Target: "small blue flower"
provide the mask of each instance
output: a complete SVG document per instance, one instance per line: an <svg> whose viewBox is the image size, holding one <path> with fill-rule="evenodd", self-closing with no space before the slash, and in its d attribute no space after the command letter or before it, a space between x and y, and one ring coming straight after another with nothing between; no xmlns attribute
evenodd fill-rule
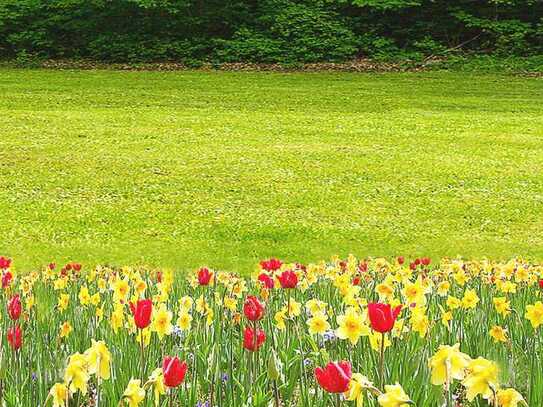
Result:
<svg viewBox="0 0 543 407"><path fill-rule="evenodd" d="M335 332L332 330L328 330L330 331L325 332L323 336L324 342L334 340L336 337Z"/></svg>

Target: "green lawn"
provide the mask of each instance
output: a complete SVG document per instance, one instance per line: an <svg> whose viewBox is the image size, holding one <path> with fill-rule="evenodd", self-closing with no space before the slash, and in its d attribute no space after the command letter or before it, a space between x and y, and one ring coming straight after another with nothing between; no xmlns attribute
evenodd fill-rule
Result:
<svg viewBox="0 0 543 407"><path fill-rule="evenodd" d="M312 74L0 70L0 253L14 257L16 266L23 270L52 260L128 264L139 263L183 269L204 265L248 272L261 257L276 256L289 260L312 261L335 255L415 255L507 258L517 255L543 260L543 79L456 73L355 74L335 73Z"/></svg>

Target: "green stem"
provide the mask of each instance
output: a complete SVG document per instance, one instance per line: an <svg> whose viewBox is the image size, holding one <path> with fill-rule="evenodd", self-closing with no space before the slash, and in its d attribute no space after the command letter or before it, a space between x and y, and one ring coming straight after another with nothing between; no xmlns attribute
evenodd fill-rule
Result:
<svg viewBox="0 0 543 407"><path fill-rule="evenodd" d="M144 381L144 339L143 330L140 330L140 339L141 367L140 380L141 378L141 385L143 385Z"/></svg>
<svg viewBox="0 0 543 407"><path fill-rule="evenodd" d="M385 337L385 333L382 333L381 339L380 354L380 389L383 390L385 381L384 374L384 353Z"/></svg>

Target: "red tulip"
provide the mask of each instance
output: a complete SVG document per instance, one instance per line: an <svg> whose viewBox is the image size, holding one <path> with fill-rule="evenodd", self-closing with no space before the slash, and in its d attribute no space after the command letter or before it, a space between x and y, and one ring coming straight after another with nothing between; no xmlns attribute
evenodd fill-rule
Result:
<svg viewBox="0 0 543 407"><path fill-rule="evenodd" d="M248 296L244 304L243 311L248 320L252 321L256 321L261 320L264 314L265 306L262 302L260 302L258 298L254 296Z"/></svg>
<svg viewBox="0 0 543 407"><path fill-rule="evenodd" d="M274 258L271 258L271 259L263 261L260 262L260 265L263 270L270 271L274 271L280 269L283 263L279 260Z"/></svg>
<svg viewBox="0 0 543 407"><path fill-rule="evenodd" d="M187 370L187 365L185 361L181 362L177 356L172 358L167 356L163 361L163 366L164 384L168 387L176 387L180 385L183 381L185 377Z"/></svg>
<svg viewBox="0 0 543 407"><path fill-rule="evenodd" d="M315 370L315 376L320 386L326 391L332 393L345 393L348 389L352 374L351 366L349 362L345 361L339 362L331 362L327 364L325 368L317 367Z"/></svg>
<svg viewBox="0 0 543 407"><path fill-rule="evenodd" d="M50 270L54 270L56 267L56 263L50 263L48 266L48 267Z"/></svg>
<svg viewBox="0 0 543 407"><path fill-rule="evenodd" d="M269 289L273 289L274 287L274 281L272 277L265 273L261 273L258 277L258 280L263 284L265 288Z"/></svg>
<svg viewBox="0 0 543 407"><path fill-rule="evenodd" d="M3 256L0 256L0 269L6 269L10 268L11 264L11 259L7 258Z"/></svg>
<svg viewBox="0 0 543 407"><path fill-rule="evenodd" d="M250 351L256 351L265 342L266 336L264 331L260 329L256 329L256 341L255 338L255 329L248 327L244 331L244 339L243 344L244 348Z"/></svg>
<svg viewBox="0 0 543 407"><path fill-rule="evenodd" d="M358 268L358 270L362 273L367 272L368 264L364 262L365 263L359 263Z"/></svg>
<svg viewBox="0 0 543 407"><path fill-rule="evenodd" d="M8 288L12 280L13 276L11 272L7 271L2 276L2 287L3 289Z"/></svg>
<svg viewBox="0 0 543 407"><path fill-rule="evenodd" d="M352 281L352 284L355 285L355 286L360 284L360 277L354 277Z"/></svg>
<svg viewBox="0 0 543 407"><path fill-rule="evenodd" d="M403 256L399 256L397 259L397 261L399 265L403 265L405 261L404 257Z"/></svg>
<svg viewBox="0 0 543 407"><path fill-rule="evenodd" d="M368 303L368 314L370 321L371 327L376 331L382 333L388 332L392 330L396 319L401 310L402 306L400 304L392 310L390 304L372 303Z"/></svg>
<svg viewBox="0 0 543 407"><path fill-rule="evenodd" d="M72 268L75 272L79 272L81 270L82 266L81 264L77 263L72 263Z"/></svg>
<svg viewBox="0 0 543 407"><path fill-rule="evenodd" d="M423 257L421 260L422 265L427 266L430 264L431 260L431 259L427 257Z"/></svg>
<svg viewBox="0 0 543 407"><path fill-rule="evenodd" d="M156 273L156 279L158 283L161 283L162 281L162 271L161 273L160 271Z"/></svg>
<svg viewBox="0 0 543 407"><path fill-rule="evenodd" d="M539 282L539 286L542 290L543 288L543 279L540 279Z"/></svg>
<svg viewBox="0 0 543 407"><path fill-rule="evenodd" d="M19 295L16 295L10 299L7 306L9 316L12 320L16 320L20 317L22 309L21 301L20 300Z"/></svg>
<svg viewBox="0 0 543 407"><path fill-rule="evenodd" d="M151 319L152 309L153 305L152 304L152 300L148 299L139 300L135 306L131 301L130 304L130 308L132 312L136 326L140 329L144 329L150 325Z"/></svg>
<svg viewBox="0 0 543 407"><path fill-rule="evenodd" d="M9 329L8 328L7 334L7 338L8 342L14 351L16 351L21 348L22 344L22 334L20 326L16 326Z"/></svg>
<svg viewBox="0 0 543 407"><path fill-rule="evenodd" d="M209 271L209 269L205 267L202 267L198 272L198 281L200 285L205 286L209 285L210 282L213 275L213 273Z"/></svg>
<svg viewBox="0 0 543 407"><path fill-rule="evenodd" d="M296 273L290 270L287 270L280 274L278 278L283 289L295 288L297 286L298 280Z"/></svg>
<svg viewBox="0 0 543 407"><path fill-rule="evenodd" d="M414 263L416 262L412 262L409 264L409 268L412 270L415 270L417 266L418 265Z"/></svg>

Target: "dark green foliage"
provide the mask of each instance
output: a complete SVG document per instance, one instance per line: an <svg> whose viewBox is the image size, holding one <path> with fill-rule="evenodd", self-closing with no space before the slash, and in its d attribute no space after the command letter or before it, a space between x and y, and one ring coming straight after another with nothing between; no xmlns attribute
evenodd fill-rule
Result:
<svg viewBox="0 0 543 407"><path fill-rule="evenodd" d="M430 56L449 55L460 51L511 56L528 56L543 53L543 2L536 0L228 0L0 0L0 57L34 61L43 58L88 58L113 62L182 61L192 66L200 61L223 62L242 62L294 63L324 61L342 61L359 56L367 56L380 59L403 59L418 60Z"/></svg>

